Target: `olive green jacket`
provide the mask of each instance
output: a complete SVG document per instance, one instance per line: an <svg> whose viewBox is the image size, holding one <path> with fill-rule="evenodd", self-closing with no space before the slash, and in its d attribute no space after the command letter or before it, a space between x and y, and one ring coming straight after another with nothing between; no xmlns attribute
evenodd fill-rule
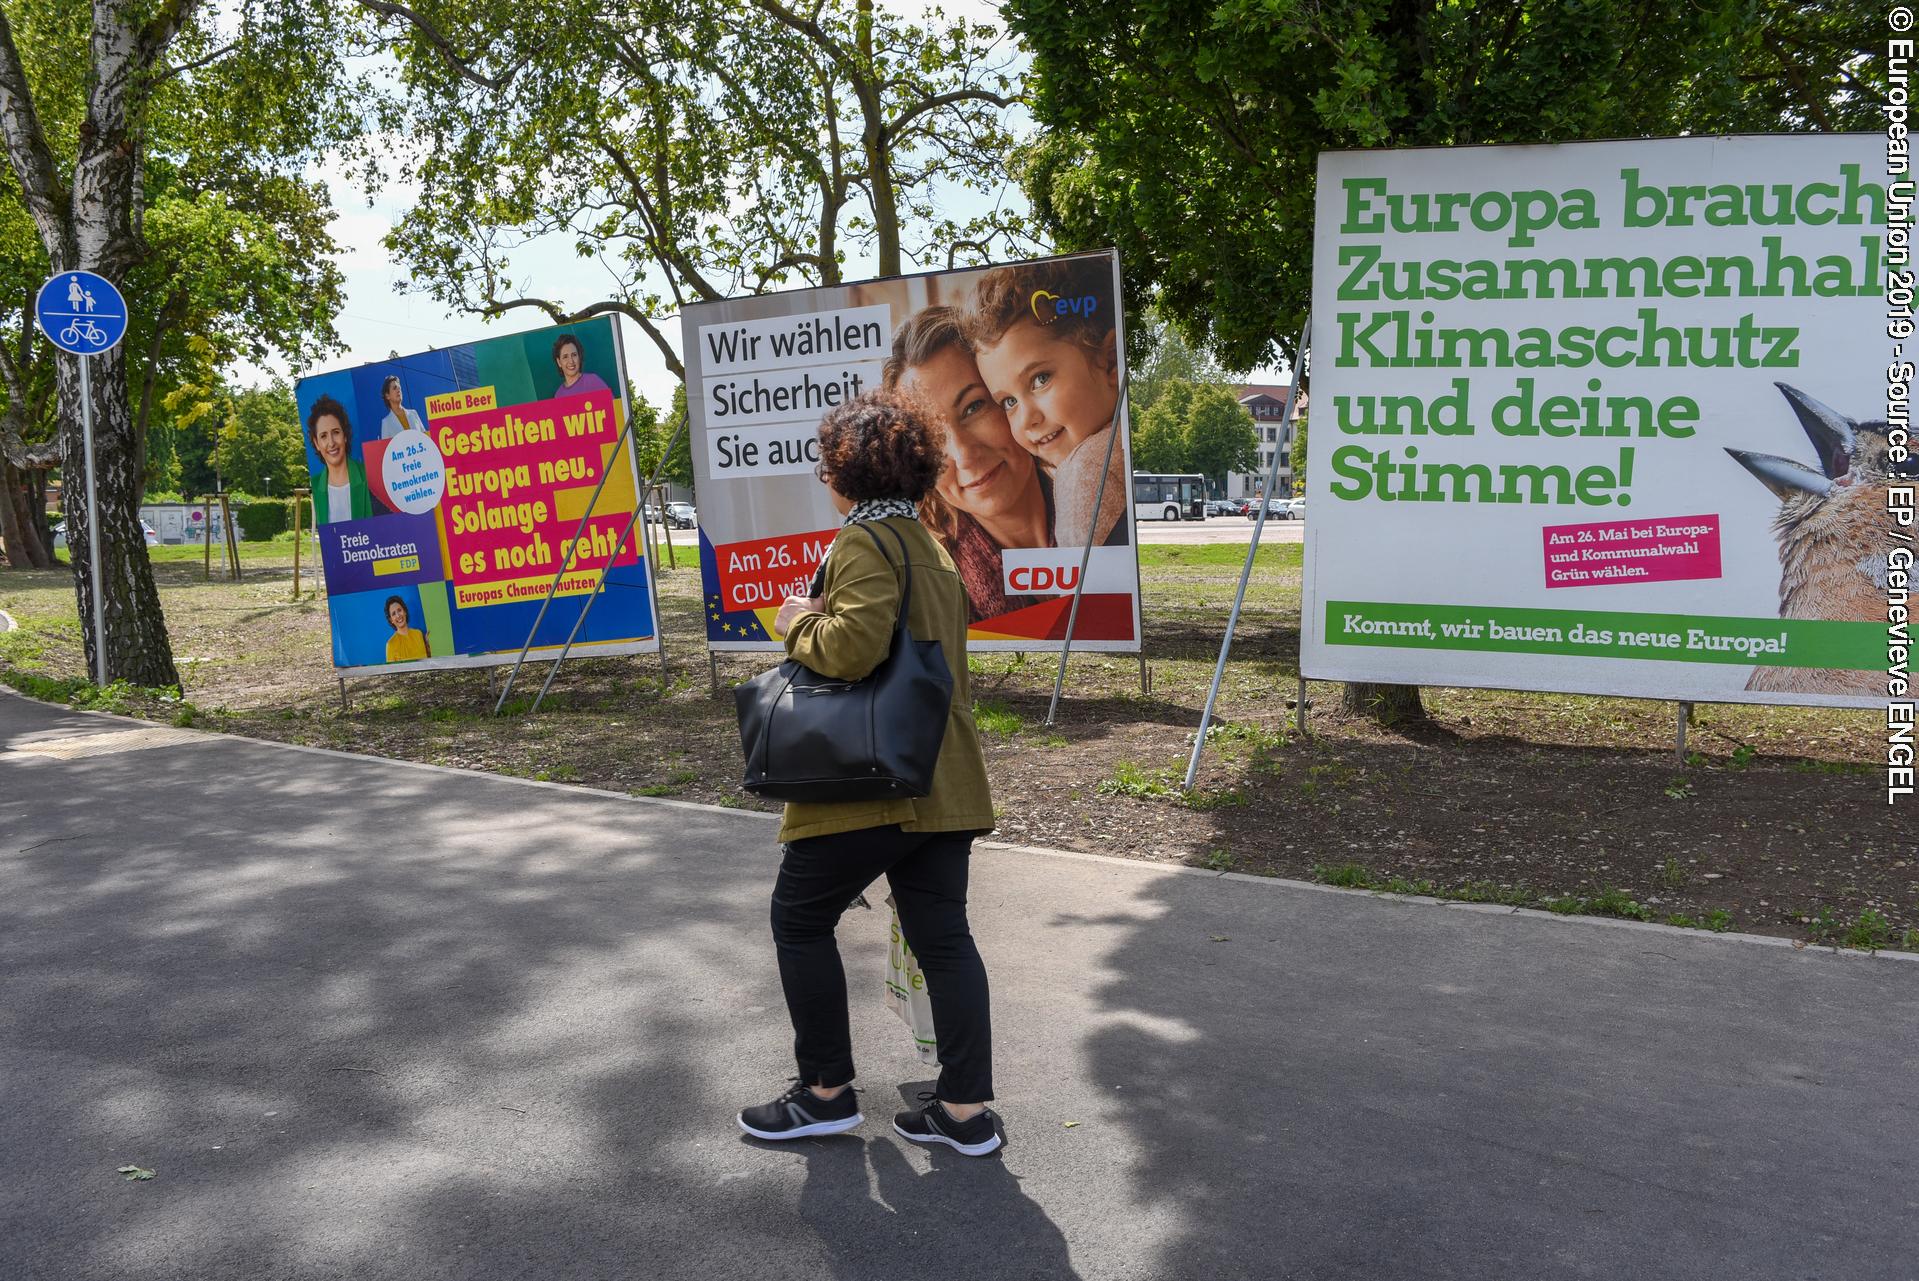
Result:
<svg viewBox="0 0 1919 1281"><path fill-rule="evenodd" d="M848 527L836 541L826 561L823 613L801 614L784 638L788 654L806 667L827 677L854 680L867 676L889 653L901 595L901 578L876 545L876 537L896 564L901 546L886 529L897 530L907 547L913 572L909 623L915 640L938 640L954 681L952 704L930 792L925 798L824 803L787 802L778 839L786 841L896 824L909 831L990 831L995 823L984 759L973 717L966 649L967 600L952 559L915 519L892 517L873 523L872 535Z"/></svg>

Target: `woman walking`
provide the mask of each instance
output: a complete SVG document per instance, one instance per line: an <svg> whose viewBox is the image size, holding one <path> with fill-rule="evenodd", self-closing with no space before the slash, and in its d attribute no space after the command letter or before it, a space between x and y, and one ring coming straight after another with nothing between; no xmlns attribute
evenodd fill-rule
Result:
<svg viewBox="0 0 1919 1281"><path fill-rule="evenodd" d="M925 1107L897 1114L894 1130L914 1142L947 1145L966 1155L984 1155L1002 1144L987 1103L992 1096L988 981L965 915L971 840L994 826L988 782L972 714L966 654L967 600L952 560L916 519L916 505L933 486L945 462L940 441L921 416L889 393L869 393L831 411L819 427L820 473L846 523L825 559L819 596L789 598L774 622L792 659L829 679L865 678L888 654L909 565L912 583L908 621L914 638L939 641L953 678L953 697L930 792L921 799L786 804L781 832L783 857L772 899L771 921L782 985L794 1029L799 1076L785 1095L739 1113L739 1124L748 1134L773 1141L842 1132L860 1124L844 973L833 933L840 916L865 887L883 873L889 881L905 936L927 978L941 1065L936 1091L921 1097Z"/></svg>

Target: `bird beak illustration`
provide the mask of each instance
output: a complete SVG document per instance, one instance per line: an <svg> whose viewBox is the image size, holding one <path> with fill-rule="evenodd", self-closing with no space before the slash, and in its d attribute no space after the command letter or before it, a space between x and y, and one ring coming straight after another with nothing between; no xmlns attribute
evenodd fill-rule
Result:
<svg viewBox="0 0 1919 1281"><path fill-rule="evenodd" d="M1774 383L1792 407L1807 435L1815 447L1825 478L1837 480L1848 472L1856 441L1855 422L1795 388L1782 383Z"/></svg>
<svg viewBox="0 0 1919 1281"><path fill-rule="evenodd" d="M1731 449L1725 449L1727 453L1744 467L1783 502L1799 494L1826 495L1833 487L1833 482L1820 472L1799 462L1778 456Z"/></svg>

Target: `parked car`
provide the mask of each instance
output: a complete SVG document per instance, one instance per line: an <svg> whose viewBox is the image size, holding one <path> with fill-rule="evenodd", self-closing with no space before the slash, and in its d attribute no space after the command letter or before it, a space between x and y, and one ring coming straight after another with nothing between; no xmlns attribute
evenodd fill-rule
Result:
<svg viewBox="0 0 1919 1281"><path fill-rule="evenodd" d="M54 550L66 549L66 526L64 520L54 523L50 528ZM140 520L144 541L148 547L161 545L161 540L155 528L148 521Z"/></svg>
<svg viewBox="0 0 1919 1281"><path fill-rule="evenodd" d="M1289 507L1288 518L1293 520L1304 521L1306 517L1306 499L1302 497L1291 500Z"/></svg>
<svg viewBox="0 0 1919 1281"><path fill-rule="evenodd" d="M674 502L668 504L665 510L667 522L673 527L683 529L691 529L697 526L697 510L692 504L684 502Z"/></svg>
<svg viewBox="0 0 1919 1281"><path fill-rule="evenodd" d="M1243 505L1240 500L1230 499L1208 499L1205 506L1206 515L1210 517L1235 515L1240 514Z"/></svg>
<svg viewBox="0 0 1919 1281"><path fill-rule="evenodd" d="M1268 519L1287 519L1285 512L1290 500L1279 498L1265 500L1265 510ZM1249 502L1243 514L1250 520L1256 520L1260 514L1260 505L1256 502Z"/></svg>

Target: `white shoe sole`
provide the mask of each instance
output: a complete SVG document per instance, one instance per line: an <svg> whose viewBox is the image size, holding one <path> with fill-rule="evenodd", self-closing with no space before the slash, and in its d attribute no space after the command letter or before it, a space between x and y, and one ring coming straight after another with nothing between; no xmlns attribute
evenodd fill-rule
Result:
<svg viewBox="0 0 1919 1281"><path fill-rule="evenodd" d="M896 1133L911 1141L925 1144L938 1143L946 1145L965 1155L978 1156L987 1154L1002 1146L1001 1136L995 1131L989 1139L975 1144L964 1144L949 1136L938 1132L920 1133L909 1132L895 1123L893 1127Z"/></svg>
<svg viewBox="0 0 1919 1281"><path fill-rule="evenodd" d="M863 1124L863 1114L856 1113L850 1118L817 1122L803 1126L778 1132L771 1132L758 1129L748 1124L741 1115L735 1119L742 1130L749 1135L765 1140L778 1141L822 1135L841 1133Z"/></svg>

